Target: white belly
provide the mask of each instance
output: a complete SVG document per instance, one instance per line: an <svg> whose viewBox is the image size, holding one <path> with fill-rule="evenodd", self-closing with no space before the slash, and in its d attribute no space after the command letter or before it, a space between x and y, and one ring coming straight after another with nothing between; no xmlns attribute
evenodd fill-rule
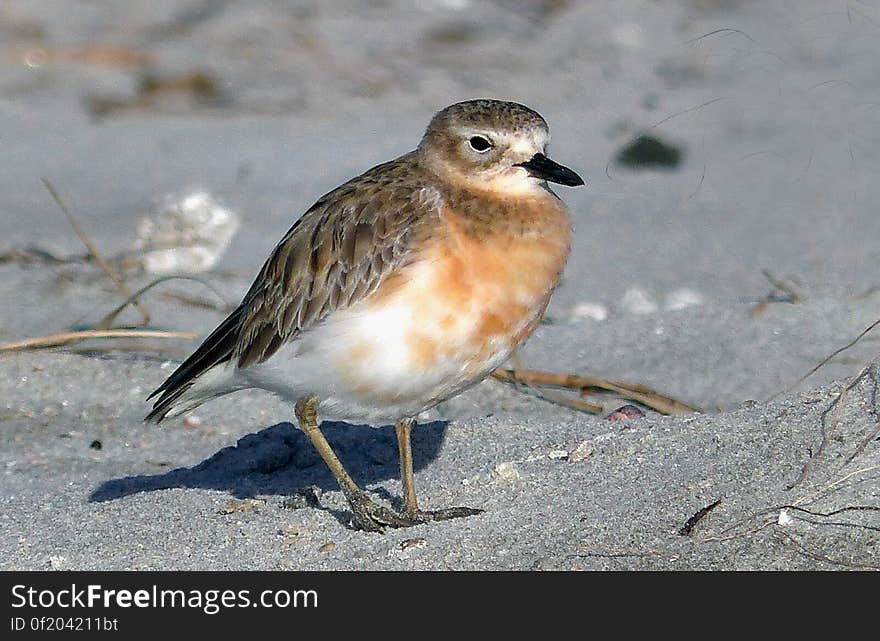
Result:
<svg viewBox="0 0 880 641"><path fill-rule="evenodd" d="M461 232L453 214L443 216L449 224L449 233L421 250L419 260L387 277L374 293L349 308L331 312L322 322L302 333L264 363L234 373L241 385L266 388L293 401L312 394L318 398L320 416L371 422L388 421L414 416L476 383L502 364L536 326L561 273L568 251L568 222L562 209L554 219L557 233L510 234L481 239Z"/></svg>
<svg viewBox="0 0 880 641"><path fill-rule="evenodd" d="M471 307L457 310L439 309L444 303L432 296L430 264L415 270L409 285L380 305L358 304L347 310L335 312L326 320L283 347L266 362L235 373L246 385L267 389L293 402L305 396L315 395L319 400L319 413L322 418L370 422L393 421L416 415L478 382L506 360L515 348L514 336L507 331L494 336L480 336L480 320L485 314L485 304L476 300ZM531 319L517 323L517 329Z"/></svg>

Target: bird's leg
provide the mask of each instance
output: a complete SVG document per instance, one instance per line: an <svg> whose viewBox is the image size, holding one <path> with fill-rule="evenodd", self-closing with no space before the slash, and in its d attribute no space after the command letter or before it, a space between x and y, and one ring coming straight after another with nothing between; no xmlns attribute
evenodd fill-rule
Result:
<svg viewBox="0 0 880 641"><path fill-rule="evenodd" d="M418 511L418 505L414 482L413 465L411 445L411 432L414 421L410 419L403 419L396 424L396 433L399 451L400 465L400 472L403 492L404 506L404 514L409 517L413 517Z"/></svg>
<svg viewBox="0 0 880 641"><path fill-rule="evenodd" d="M407 519L403 519L393 511L373 501L363 492L349 475L320 430L317 418L317 397L299 399L295 406L295 413L300 427L305 433L336 479L352 510L357 524L360 528L368 531L383 532L385 526L404 527L414 524Z"/></svg>
<svg viewBox="0 0 880 641"><path fill-rule="evenodd" d="M400 459L400 469L404 503L404 519L411 521L410 525L438 520L445 520L475 515L481 513L483 510L466 507L456 507L433 511L419 510L414 483L413 465L411 445L411 432L414 421L410 419L403 419L396 424L396 430Z"/></svg>

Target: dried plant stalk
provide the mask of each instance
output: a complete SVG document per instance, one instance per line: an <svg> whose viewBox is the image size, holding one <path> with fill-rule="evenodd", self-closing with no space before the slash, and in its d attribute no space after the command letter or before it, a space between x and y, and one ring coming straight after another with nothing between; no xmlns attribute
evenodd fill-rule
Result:
<svg viewBox="0 0 880 641"><path fill-rule="evenodd" d="M0 345L0 352L8 352L55 347L91 339L124 338L132 338L197 339L199 334L191 332L138 329L108 329L106 330L88 330L62 333L41 337L37 337Z"/></svg>
<svg viewBox="0 0 880 641"><path fill-rule="evenodd" d="M529 386L537 386L556 387L576 390L583 394L597 390L614 392L625 398L642 404L662 414L673 415L700 413L699 409L675 399L657 392L643 385L617 381L609 381L600 377L569 374L560 374L535 370L499 370L492 373L495 378L504 382L514 384L518 383Z"/></svg>

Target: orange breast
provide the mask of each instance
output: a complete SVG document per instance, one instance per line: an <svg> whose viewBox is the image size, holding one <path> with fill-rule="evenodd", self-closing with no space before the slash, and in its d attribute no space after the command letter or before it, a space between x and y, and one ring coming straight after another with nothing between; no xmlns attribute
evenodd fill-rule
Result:
<svg viewBox="0 0 880 641"><path fill-rule="evenodd" d="M533 204L520 205L504 219L478 225L447 207L442 212L443 227L420 251L420 259L397 281L378 291L373 303L378 305L389 296L408 301L417 320L401 338L406 341L411 365L416 369L428 369L452 362L466 377L482 373L489 362L506 356L529 336L537 324L559 279L569 250L570 228L567 216L561 204L550 207L542 200Z"/></svg>

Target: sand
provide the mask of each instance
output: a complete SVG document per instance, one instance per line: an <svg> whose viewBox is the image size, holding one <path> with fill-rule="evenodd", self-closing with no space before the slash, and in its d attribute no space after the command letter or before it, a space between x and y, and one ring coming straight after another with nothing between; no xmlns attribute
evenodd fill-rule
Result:
<svg viewBox="0 0 880 641"><path fill-rule="evenodd" d="M33 246L65 258L85 251L39 179L49 178L101 252L114 257L132 248L139 221L168 195L203 189L238 213L243 223L217 267L202 275L229 303L238 300L276 240L317 197L358 172L414 147L433 111L458 100L485 96L518 100L539 110L551 125L553 156L588 179L587 188L558 190L571 210L576 237L566 274L543 323L520 355L527 367L641 382L704 409L700 415L609 421L546 403L490 380L440 407L414 431L416 481L423 504L438 507L462 504L486 510L477 517L379 534L353 531L341 492L290 421L293 409L262 392L245 392L205 405L189 421L145 426L146 396L195 345L190 341L95 342L75 347L0 355L0 569L831 569L880 567L877 542L880 457L876 429L876 383L868 375L822 420L847 381L880 352L871 334L792 391L770 400L879 317L878 114L878 10L845 2L747 3L536 2L299 3L296 10L277 3L130 2L115 12L87 2L6 2L0 11L0 144L0 254ZM0 343L95 324L124 298L96 265L0 261ZM400 495L393 428L331 424L325 431L356 479L382 499ZM216 302L216 295L199 283L166 283L143 299L154 327L207 333L223 314L162 296L172 290ZM642 132L679 149L679 165L633 169L614 162L618 152ZM174 89L138 97L140 55L161 79L201 72L214 83L197 95ZM720 500L685 536L680 531L694 514ZM127 273L130 290L151 281L151 275ZM136 325L140 315L127 309L118 322Z"/></svg>

